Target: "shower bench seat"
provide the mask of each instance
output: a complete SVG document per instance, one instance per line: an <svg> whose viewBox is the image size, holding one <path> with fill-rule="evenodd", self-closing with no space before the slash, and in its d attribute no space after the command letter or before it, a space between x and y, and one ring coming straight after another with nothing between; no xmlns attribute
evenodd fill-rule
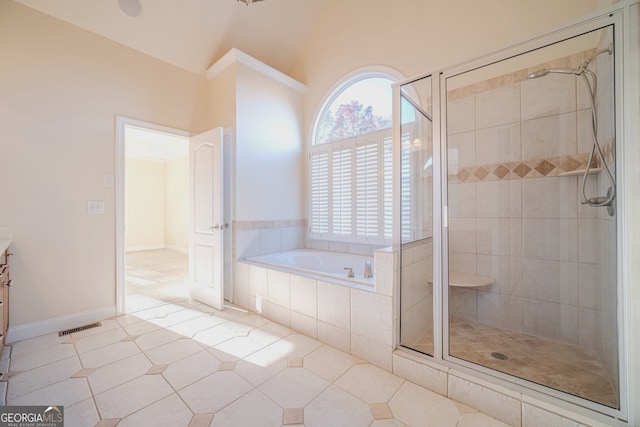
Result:
<svg viewBox="0 0 640 427"><path fill-rule="evenodd" d="M488 276L479 275L475 274L455 271L449 271L449 286L458 287L478 287L491 285L495 283L495 278ZM433 279L429 278L429 283L433 285Z"/></svg>

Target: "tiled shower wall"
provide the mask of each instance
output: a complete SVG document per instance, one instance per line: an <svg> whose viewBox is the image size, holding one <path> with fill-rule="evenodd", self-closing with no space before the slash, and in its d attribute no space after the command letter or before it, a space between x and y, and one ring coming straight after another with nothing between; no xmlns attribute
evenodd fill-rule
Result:
<svg viewBox="0 0 640 427"><path fill-rule="evenodd" d="M616 291L615 222L604 209L580 205L580 176L557 176L561 173L584 168L591 146L589 100L583 82L570 75L550 74L543 78L527 80L528 69L480 85L458 89L447 94L448 150L457 150L457 165L450 163L448 193L450 269L495 277L496 284L482 288L451 288L451 313L463 319L583 345L598 353L614 375L617 371L613 350L617 346L615 304ZM591 197L606 194L605 175L601 173L588 177L587 188ZM611 73L598 66L599 94L611 97ZM612 135L613 117L610 111L599 111L600 134ZM577 65L594 52L584 52L554 67ZM612 153L612 141L602 137L603 144ZM602 105L612 106L610 99L601 101Z"/></svg>

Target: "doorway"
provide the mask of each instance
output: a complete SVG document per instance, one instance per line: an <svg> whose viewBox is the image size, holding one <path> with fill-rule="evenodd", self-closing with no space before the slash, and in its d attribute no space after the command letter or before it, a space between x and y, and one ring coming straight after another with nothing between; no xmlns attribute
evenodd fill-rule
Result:
<svg viewBox="0 0 640 427"><path fill-rule="evenodd" d="M128 313L189 298L189 239L188 234L189 132L118 117L117 122L117 183L116 240L117 284L116 294L118 314Z"/></svg>
<svg viewBox="0 0 640 427"><path fill-rule="evenodd" d="M121 117L116 117L116 310L120 314L177 301L183 301L191 298L220 309L226 304L233 302L231 252L233 191L232 168L231 130L218 128L192 137L188 132ZM201 219L207 217L212 221L206 228L209 234L220 236L218 249L210 252L216 259L207 259L203 255L203 245L196 242L198 224L203 225ZM221 208L218 216L202 211L202 200L198 198L204 183L201 178L209 175L213 180L208 185L219 186L214 199L206 206ZM202 174L204 166L201 147L216 147L218 163L210 173ZM221 270L221 280L217 283L203 279L203 272L209 271L212 265ZM220 293L216 303L210 302L210 290L203 292L209 286L217 288ZM156 227L155 240L149 230ZM135 181L133 188L127 185L128 181ZM157 182L165 183L159 191ZM154 203L157 209L149 209ZM154 196L154 192L164 194Z"/></svg>
<svg viewBox="0 0 640 427"><path fill-rule="evenodd" d="M188 269L189 250L188 209L189 162L188 157L189 138L127 125L125 131L125 274L126 312L133 312L167 303L189 298L188 282L189 278Z"/></svg>

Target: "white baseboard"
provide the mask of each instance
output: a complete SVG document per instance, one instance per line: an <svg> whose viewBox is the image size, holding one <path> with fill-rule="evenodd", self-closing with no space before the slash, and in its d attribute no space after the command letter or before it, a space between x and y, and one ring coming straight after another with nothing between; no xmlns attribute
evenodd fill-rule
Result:
<svg viewBox="0 0 640 427"><path fill-rule="evenodd" d="M181 253L188 254L188 248L181 247L172 245L147 245L145 246L134 246L126 248L125 252L131 252L151 250L166 249L179 252Z"/></svg>
<svg viewBox="0 0 640 427"><path fill-rule="evenodd" d="M169 245L165 245L165 249L167 249L181 253L186 254L188 254L188 248L185 248L177 246Z"/></svg>
<svg viewBox="0 0 640 427"><path fill-rule="evenodd" d="M164 249L165 245L162 244L158 245L153 245L133 246L125 248L125 252L131 252L142 251L151 250Z"/></svg>
<svg viewBox="0 0 640 427"><path fill-rule="evenodd" d="M55 332L77 327L96 322L116 316L116 306L111 306L99 309L78 313L68 315L42 321L9 327L6 339L7 344Z"/></svg>

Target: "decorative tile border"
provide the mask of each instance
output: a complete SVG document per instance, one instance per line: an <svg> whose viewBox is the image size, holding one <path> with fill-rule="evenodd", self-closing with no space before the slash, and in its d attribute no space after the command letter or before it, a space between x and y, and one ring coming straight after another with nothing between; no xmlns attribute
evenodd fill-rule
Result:
<svg viewBox="0 0 640 427"><path fill-rule="evenodd" d="M466 183L490 181L550 177L555 177L562 173L584 170L589 159L590 153L579 153L577 154L558 157L546 158L470 166L460 168L457 174L449 174L449 183ZM612 137L602 148L604 159L609 166L615 162L616 148L615 141ZM596 153L589 168L598 168L602 166L600 158Z"/></svg>
<svg viewBox="0 0 640 427"><path fill-rule="evenodd" d="M580 154L558 157L519 161L479 165L460 168L457 174L449 174L449 183L467 183L491 181L551 177L557 176L561 173L577 171L585 168L589 158L589 153L580 153ZM593 169L599 167L599 158L594 157L591 166Z"/></svg>

